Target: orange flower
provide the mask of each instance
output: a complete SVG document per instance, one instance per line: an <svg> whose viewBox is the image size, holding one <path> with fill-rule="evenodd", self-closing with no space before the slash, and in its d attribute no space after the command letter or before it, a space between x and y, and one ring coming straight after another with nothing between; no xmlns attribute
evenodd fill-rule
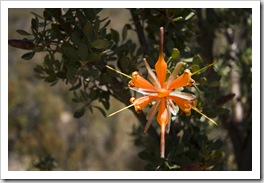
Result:
<svg viewBox="0 0 264 183"><path fill-rule="evenodd" d="M217 123L199 111L195 106L196 102L196 96L188 93L176 91L174 89L187 86L193 86L196 82L190 77L198 72L192 73L187 68L183 74L178 77L179 70L180 70L184 62L179 62L176 66L173 72L166 81L167 65L164 59L163 52L163 38L164 30L162 26L160 29L160 48L158 60L155 65L156 75L152 70L146 60L147 59L143 59L146 68L148 72L148 76L150 80L150 82L145 79L136 71L132 73L132 77L128 76L131 80L129 84L130 89L134 90L144 95L138 98L133 97L130 99L131 105L117 112L112 114L112 115L125 109L129 107L134 106L136 112L140 112L153 101L156 101L154 105L151 107L146 116L147 122L144 129L146 133L150 126L152 121L157 113L157 121L159 124L161 129L160 152L162 158L166 157L165 156L165 131L169 134L170 126L170 122L171 114L176 115L178 109L176 105L187 115L190 115L192 108L212 122L217 125ZM126 74L120 73L126 76ZM108 68L113 69L108 66Z"/></svg>

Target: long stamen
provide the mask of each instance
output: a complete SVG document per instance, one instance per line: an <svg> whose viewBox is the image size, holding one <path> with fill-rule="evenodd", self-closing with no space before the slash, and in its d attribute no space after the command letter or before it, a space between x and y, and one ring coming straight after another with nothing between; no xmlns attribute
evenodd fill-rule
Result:
<svg viewBox="0 0 264 183"><path fill-rule="evenodd" d="M133 104L130 105L125 107L107 116L110 117L114 115L127 109L135 105Z"/></svg>
<svg viewBox="0 0 264 183"><path fill-rule="evenodd" d="M206 66L201 69L199 69L199 70L194 72L194 73L191 74L191 76L196 74L199 73L199 72L204 70L208 68L209 67L210 67L216 63L211 63L213 64L210 64Z"/></svg>
<svg viewBox="0 0 264 183"><path fill-rule="evenodd" d="M122 75L127 77L128 78L132 79L132 77L128 75L117 70L107 65L106 66L107 68L116 72Z"/></svg>
<svg viewBox="0 0 264 183"><path fill-rule="evenodd" d="M217 126L219 125L213 120L204 114L199 110L195 107L192 107L193 111L194 110L203 116L211 122Z"/></svg>

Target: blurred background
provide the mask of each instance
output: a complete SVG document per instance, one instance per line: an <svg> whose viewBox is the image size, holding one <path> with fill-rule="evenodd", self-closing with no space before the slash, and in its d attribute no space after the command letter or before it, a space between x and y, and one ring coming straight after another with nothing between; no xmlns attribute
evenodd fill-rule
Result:
<svg viewBox="0 0 264 183"><path fill-rule="evenodd" d="M135 145L135 138L132 134L134 129L141 125L130 109L110 118L106 118L98 111L94 110L92 115L88 110L83 117L78 119L74 118L73 113L80 107L72 101L72 93L68 92L70 87L61 82L52 87L35 77L33 69L37 64L41 64L45 55L40 53L36 54L32 60L27 61L20 58L26 51L9 46L8 66L8 134L9 170L87 170L143 170L146 163L137 156L143 149ZM251 9L223 10L218 10L217 15L210 9L206 11L196 10L201 21L197 21L197 25L204 28L196 38L198 42L189 42L189 47L200 45L203 49L202 56L207 60L217 60L216 69L222 77L220 84L222 91L218 95L223 97L218 99L220 104L230 101L225 107L231 112L226 116L221 116L221 120L227 123L209 134L210 138L216 137L224 140L225 164L225 170L247 170L251 168L251 126L252 122L251 115L251 81ZM15 31L21 29L30 32L31 20L34 16L32 12L42 15L44 9L9 9L8 24L8 39L20 39L24 38ZM104 9L99 14L103 17L110 17L111 21L109 26L121 33L125 24L132 19L128 9ZM125 106L111 97L109 114ZM220 16L222 22L208 25L202 19L210 20L213 16ZM136 32L129 31L127 37L138 43Z"/></svg>
<svg viewBox="0 0 264 183"><path fill-rule="evenodd" d="M129 109L117 115L110 118L106 118L99 112L95 110L93 114L86 112L85 116L79 119L73 118L73 113L78 107L72 101L72 93L68 92L68 86L61 82L52 87L36 78L33 69L36 65L41 63L43 59L43 54L37 54L33 60L25 61L21 57L26 51L9 47L8 69L9 83L8 93L9 111L9 170L37 170L34 165L38 162L41 167L41 161L48 161L55 170L142 170L144 163L137 155L140 149L134 146L134 140L131 135L133 126L139 124L137 120ZM8 39L21 39L24 37L16 33L16 30L21 29L30 31L32 12L42 15L43 9L9 9L9 29ZM118 21L112 21L111 26L118 30L122 29L124 22L128 21L129 17L129 11L124 9L119 11L104 10L102 16L111 16L112 19L118 18ZM109 110L109 114L125 106L115 99L111 99L111 106Z"/></svg>

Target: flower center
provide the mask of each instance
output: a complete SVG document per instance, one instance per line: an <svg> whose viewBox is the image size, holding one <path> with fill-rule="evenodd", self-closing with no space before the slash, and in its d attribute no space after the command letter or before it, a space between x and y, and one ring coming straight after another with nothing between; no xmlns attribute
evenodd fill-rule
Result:
<svg viewBox="0 0 264 183"><path fill-rule="evenodd" d="M169 96L170 92L170 91L164 88L163 88L159 90L158 91L158 97L161 98Z"/></svg>

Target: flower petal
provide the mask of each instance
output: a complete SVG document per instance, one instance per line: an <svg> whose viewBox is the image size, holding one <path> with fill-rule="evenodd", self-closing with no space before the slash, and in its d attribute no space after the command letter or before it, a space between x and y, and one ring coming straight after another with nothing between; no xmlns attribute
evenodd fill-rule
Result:
<svg viewBox="0 0 264 183"><path fill-rule="evenodd" d="M149 89L134 87L130 87L130 89L135 91L144 95L153 96L158 96L158 93L155 91Z"/></svg>
<svg viewBox="0 0 264 183"><path fill-rule="evenodd" d="M158 98L154 96L142 96L144 97L137 98L137 99L133 97L130 100L131 103L133 103L135 108L136 112L140 112L142 110L151 102L156 99Z"/></svg>
<svg viewBox="0 0 264 183"><path fill-rule="evenodd" d="M192 100L187 99L175 96L170 95L169 98L178 105L180 109L188 115L190 114L192 107L196 106L195 105L194 101Z"/></svg>
<svg viewBox="0 0 264 183"><path fill-rule="evenodd" d="M172 82L170 83L172 84L168 85L168 90L172 90L173 89L182 87L187 86L193 86L195 82L191 77L192 73L191 74L190 70L186 69L182 75L181 75Z"/></svg>
<svg viewBox="0 0 264 183"><path fill-rule="evenodd" d="M166 98L161 98L161 103L159 107L158 115L157 116L157 120L160 126L162 126L164 124L166 125L167 124L169 119L168 112L167 108L166 107L165 102Z"/></svg>
<svg viewBox="0 0 264 183"><path fill-rule="evenodd" d="M169 85L173 82L172 81L176 79L180 70L183 65L183 62L179 62L179 64L178 62L173 72L170 76L167 81L167 89L168 87L169 86L171 86Z"/></svg>
<svg viewBox="0 0 264 183"><path fill-rule="evenodd" d="M136 71L132 73L132 79L129 83L129 86L132 87L136 87L143 88L155 91L156 89L150 82L145 79Z"/></svg>
<svg viewBox="0 0 264 183"><path fill-rule="evenodd" d="M161 89L161 85L160 85L159 81L154 73L147 62L145 58L143 60L146 68L148 72L148 76L150 80L154 86L155 88L160 89Z"/></svg>
<svg viewBox="0 0 264 183"><path fill-rule="evenodd" d="M160 104L161 100L157 100L155 104L152 106L147 114L146 119L148 120L146 124L144 129L144 133L146 133L149 128L154 117L158 110L158 108Z"/></svg>
<svg viewBox="0 0 264 183"><path fill-rule="evenodd" d="M171 112L169 110L168 114L169 112L169 118L168 122L166 126L166 133L169 133L170 131L171 117Z"/></svg>
<svg viewBox="0 0 264 183"><path fill-rule="evenodd" d="M164 88L164 83L166 78L167 66L167 65L164 59L163 52L163 47L164 39L163 34L164 36L164 30L162 26L160 29L160 40L159 55L158 60L155 65L155 68L158 79L162 88Z"/></svg>
<svg viewBox="0 0 264 183"><path fill-rule="evenodd" d="M170 91L170 96L173 96L188 100L195 100L196 98L196 96L192 94L184 92L176 91L172 91L171 93Z"/></svg>
<svg viewBox="0 0 264 183"><path fill-rule="evenodd" d="M167 108L170 110L168 111L174 115L174 116L177 115L177 114L179 110L179 108L173 103L171 99L167 99Z"/></svg>

